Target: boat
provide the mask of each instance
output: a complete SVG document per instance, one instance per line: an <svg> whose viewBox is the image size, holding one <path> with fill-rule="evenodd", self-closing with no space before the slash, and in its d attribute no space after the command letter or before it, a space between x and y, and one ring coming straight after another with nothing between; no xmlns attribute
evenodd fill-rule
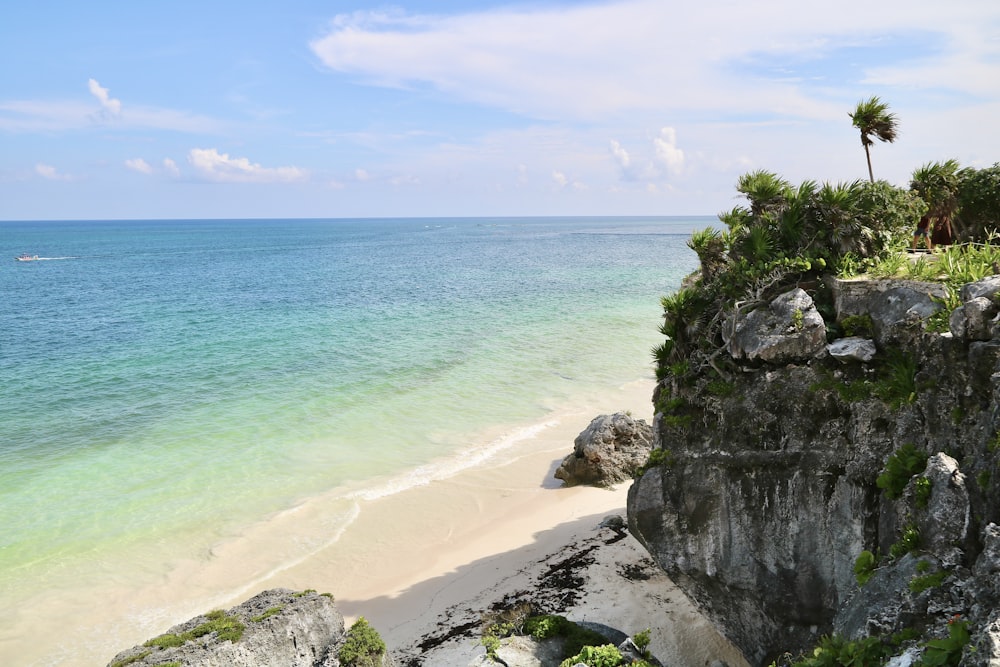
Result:
<svg viewBox="0 0 1000 667"><path fill-rule="evenodd" d="M41 258L36 254L32 255L25 253L21 255L14 258L17 261L36 261Z"/></svg>

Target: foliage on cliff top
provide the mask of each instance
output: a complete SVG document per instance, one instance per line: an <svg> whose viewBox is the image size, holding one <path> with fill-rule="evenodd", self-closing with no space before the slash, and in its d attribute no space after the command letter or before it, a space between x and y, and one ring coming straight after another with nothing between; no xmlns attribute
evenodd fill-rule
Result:
<svg viewBox="0 0 1000 667"><path fill-rule="evenodd" d="M913 223L927 208L918 196L882 181L824 184L807 181L796 187L770 171L757 170L741 177L736 187L748 202L718 216L728 230L710 228L693 234L688 244L699 256L700 270L695 279L662 301L664 319L661 331L668 340L654 351L661 379L680 361L692 359L688 372L697 373L709 365L721 374L717 352L722 346L721 334L724 317L736 308L747 309L791 286L811 282L823 274L837 271L845 260L861 265L874 263L908 243Z"/></svg>

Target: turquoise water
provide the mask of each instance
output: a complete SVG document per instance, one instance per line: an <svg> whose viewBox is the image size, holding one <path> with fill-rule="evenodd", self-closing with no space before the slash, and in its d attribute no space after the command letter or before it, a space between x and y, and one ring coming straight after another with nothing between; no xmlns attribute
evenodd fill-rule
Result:
<svg viewBox="0 0 1000 667"><path fill-rule="evenodd" d="M412 484L433 473L433 463L485 444L472 436L498 426L532 424L557 402L652 374L650 349L658 343L659 299L697 265L685 243L691 231L712 224L712 218L473 219L186 221L0 223L0 280L4 301L0 343L0 590L44 588L62 568L106 560L138 544L166 543L171 535L224 532L339 486L362 489L409 471ZM24 251L44 258L36 262L10 261Z"/></svg>

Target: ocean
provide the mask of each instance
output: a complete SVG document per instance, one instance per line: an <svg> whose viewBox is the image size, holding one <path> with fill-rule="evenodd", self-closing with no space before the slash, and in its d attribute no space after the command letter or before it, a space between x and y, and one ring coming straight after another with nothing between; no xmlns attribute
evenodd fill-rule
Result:
<svg viewBox="0 0 1000 667"><path fill-rule="evenodd" d="M130 572L135 581L162 576L181 559L198 559L220 540L321 493L342 497L342 512L329 518L330 535L349 527L358 499L390 494L454 474L530 435L553 408L653 374L651 349L659 343L660 297L676 289L698 261L686 244L690 232L716 222L710 217L0 222L0 287L5 311L0 319L0 606L21 610L38 598ZM15 653L18 637L0 625L0 647ZM41 257L37 262L10 261L22 252Z"/></svg>

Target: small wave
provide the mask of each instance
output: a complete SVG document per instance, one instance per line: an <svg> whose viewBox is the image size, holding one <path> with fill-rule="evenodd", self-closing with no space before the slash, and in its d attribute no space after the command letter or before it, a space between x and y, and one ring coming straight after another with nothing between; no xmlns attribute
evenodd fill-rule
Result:
<svg viewBox="0 0 1000 667"><path fill-rule="evenodd" d="M351 493L346 498L368 501L376 500L403 492L407 490L453 477L464 471L484 463L501 452L534 437L541 432L558 424L558 420L554 419L516 429L483 446L462 451L444 460L424 465L392 478L385 482L376 486Z"/></svg>

